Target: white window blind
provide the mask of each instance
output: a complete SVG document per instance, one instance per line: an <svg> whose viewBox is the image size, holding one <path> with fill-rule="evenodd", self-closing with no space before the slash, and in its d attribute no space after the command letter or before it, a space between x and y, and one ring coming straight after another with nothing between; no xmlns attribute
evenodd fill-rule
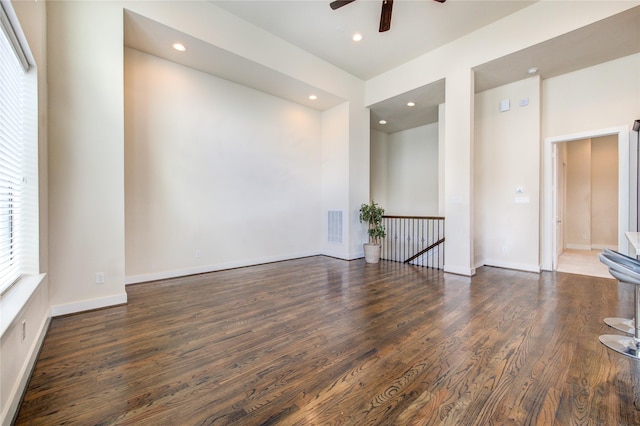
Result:
<svg viewBox="0 0 640 426"><path fill-rule="evenodd" d="M24 100L25 67L18 55L22 52L9 22L2 8L0 19L2 30L0 34L0 294L20 277L24 229L24 189L24 164L23 160L24 146L25 109Z"/></svg>

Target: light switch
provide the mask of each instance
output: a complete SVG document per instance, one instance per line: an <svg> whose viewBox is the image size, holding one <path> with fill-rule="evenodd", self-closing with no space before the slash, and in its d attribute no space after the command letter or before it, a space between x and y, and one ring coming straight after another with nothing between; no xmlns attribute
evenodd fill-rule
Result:
<svg viewBox="0 0 640 426"><path fill-rule="evenodd" d="M506 100L501 100L500 103L500 112L510 111L510 102L507 98Z"/></svg>

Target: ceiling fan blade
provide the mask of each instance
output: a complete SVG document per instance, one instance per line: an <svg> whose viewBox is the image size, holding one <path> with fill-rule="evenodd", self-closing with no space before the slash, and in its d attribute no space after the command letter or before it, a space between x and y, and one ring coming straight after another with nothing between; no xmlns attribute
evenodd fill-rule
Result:
<svg viewBox="0 0 640 426"><path fill-rule="evenodd" d="M380 24L379 28L379 32L384 32L389 30L391 26L391 20L393 4L393 0L383 0L381 14Z"/></svg>
<svg viewBox="0 0 640 426"><path fill-rule="evenodd" d="M446 1L446 0L433 0L441 3L447 2Z"/></svg>
<svg viewBox="0 0 640 426"><path fill-rule="evenodd" d="M346 5L351 3L355 1L356 0L335 0L330 3L330 6L332 10L335 10Z"/></svg>

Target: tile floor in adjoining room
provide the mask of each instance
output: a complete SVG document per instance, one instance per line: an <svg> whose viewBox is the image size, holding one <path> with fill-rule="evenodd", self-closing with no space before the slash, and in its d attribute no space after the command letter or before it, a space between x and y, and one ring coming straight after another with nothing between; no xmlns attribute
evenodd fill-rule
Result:
<svg viewBox="0 0 640 426"><path fill-rule="evenodd" d="M556 271L592 276L609 278L613 278L610 274L606 265L602 264L598 258L598 254L602 252L601 250L589 250L565 249L559 258L558 265Z"/></svg>

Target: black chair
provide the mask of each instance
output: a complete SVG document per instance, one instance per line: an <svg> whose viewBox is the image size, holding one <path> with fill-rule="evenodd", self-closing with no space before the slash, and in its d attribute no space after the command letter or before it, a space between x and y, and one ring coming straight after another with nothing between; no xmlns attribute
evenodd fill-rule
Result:
<svg viewBox="0 0 640 426"><path fill-rule="evenodd" d="M598 338L604 345L617 352L636 359L640 359L640 267L640 263L634 259L630 258L624 259L621 254L606 253L604 252L599 255L600 261L609 267L609 271L613 277L622 282L635 285L634 298L634 307L635 315L632 326L632 332L633 336L609 335L602 335Z"/></svg>

